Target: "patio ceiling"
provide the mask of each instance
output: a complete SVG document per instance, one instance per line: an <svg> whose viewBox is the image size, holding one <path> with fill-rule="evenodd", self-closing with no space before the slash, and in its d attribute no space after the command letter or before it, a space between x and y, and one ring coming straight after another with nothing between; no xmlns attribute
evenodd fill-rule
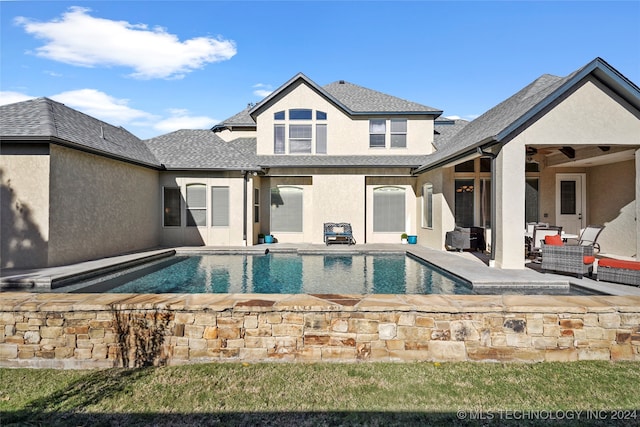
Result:
<svg viewBox="0 0 640 427"><path fill-rule="evenodd" d="M636 150L640 147L626 146L605 146L583 145L562 146L552 145L536 145L528 147L528 156L531 152L532 147L536 151L538 160L544 159L544 162L547 167L589 167L621 162L634 159Z"/></svg>

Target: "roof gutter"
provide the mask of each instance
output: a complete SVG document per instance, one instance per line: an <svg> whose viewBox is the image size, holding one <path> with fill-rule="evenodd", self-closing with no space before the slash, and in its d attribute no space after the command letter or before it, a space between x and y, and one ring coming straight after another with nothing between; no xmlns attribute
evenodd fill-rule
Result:
<svg viewBox="0 0 640 427"><path fill-rule="evenodd" d="M126 157L89 147L84 145L71 142L70 141L53 136L0 136L0 141L4 142L19 141L24 143L35 142L46 142L87 153L97 155L111 159L121 161L139 166L159 170L163 170L162 163L150 163Z"/></svg>

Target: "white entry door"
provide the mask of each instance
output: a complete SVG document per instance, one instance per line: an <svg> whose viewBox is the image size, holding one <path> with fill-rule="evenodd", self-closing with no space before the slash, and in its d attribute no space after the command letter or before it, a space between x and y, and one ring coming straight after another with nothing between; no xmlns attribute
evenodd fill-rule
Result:
<svg viewBox="0 0 640 427"><path fill-rule="evenodd" d="M585 174L556 174L556 225L563 227L563 231L566 233L579 235L581 230L584 226L586 211L586 178Z"/></svg>

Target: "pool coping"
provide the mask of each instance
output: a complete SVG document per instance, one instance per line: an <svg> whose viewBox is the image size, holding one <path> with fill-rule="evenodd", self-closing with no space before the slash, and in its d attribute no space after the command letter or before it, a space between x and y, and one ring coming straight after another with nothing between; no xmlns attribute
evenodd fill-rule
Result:
<svg viewBox="0 0 640 427"><path fill-rule="evenodd" d="M408 253L444 271L470 283L475 288L494 289L498 292L503 289L528 287L538 289L543 288L556 289L577 286L600 294L640 296L640 288L632 286L606 282L600 282L587 278L580 279L570 276L539 272L530 268L518 269L502 269L492 268L477 260L473 260L460 254L436 250L417 245L385 244L366 244L350 246L331 246L307 244L265 244L246 247L176 247L155 249L57 267L27 270L19 270L3 269L0 273L0 291L25 291L34 290L40 292L53 291L75 280L88 278L124 267L130 267L152 260L177 254L256 254L268 252L279 253L317 254L338 253L348 254L375 253Z"/></svg>

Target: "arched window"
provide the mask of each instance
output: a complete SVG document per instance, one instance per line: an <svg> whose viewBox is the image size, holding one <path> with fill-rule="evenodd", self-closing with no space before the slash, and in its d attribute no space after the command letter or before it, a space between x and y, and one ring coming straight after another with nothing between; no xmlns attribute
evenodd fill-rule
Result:
<svg viewBox="0 0 640 427"><path fill-rule="evenodd" d="M207 213L206 206L206 185L202 184L191 184L186 186L187 223L187 226L206 226Z"/></svg>
<svg viewBox="0 0 640 427"><path fill-rule="evenodd" d="M271 232L303 232L303 189L298 187L288 186L271 187Z"/></svg>
<svg viewBox="0 0 640 427"><path fill-rule="evenodd" d="M373 232L405 232L405 188L388 186L374 188L373 193Z"/></svg>

